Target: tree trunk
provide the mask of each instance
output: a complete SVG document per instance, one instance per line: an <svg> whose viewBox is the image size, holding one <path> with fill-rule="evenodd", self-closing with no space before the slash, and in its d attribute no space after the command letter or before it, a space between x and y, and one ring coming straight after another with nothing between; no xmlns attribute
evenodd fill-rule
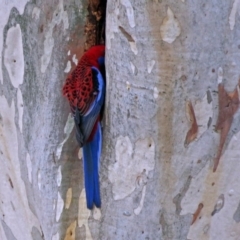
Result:
<svg viewBox="0 0 240 240"><path fill-rule="evenodd" d="M0 68L0 217L0 239L14 240L43 239L47 240L110 239L161 239L166 240L239 239L240 205L240 193L238 179L240 169L239 152L240 113L239 108L240 43L239 16L240 4L238 0L226 1L116 0L108 1L106 17L106 56L107 90L105 117L103 122L104 140L100 174L101 182L102 209L87 210L83 180L81 152L75 139L74 124L67 101L62 97L61 89L66 76L74 67L84 50L94 43L94 39L83 33L89 30L96 23L88 20L84 30L89 5L93 8L92 15L98 18L98 9L94 7L97 1L65 1L61 0L28 2L24 0L11 2L1 0L0 45L1 49Z"/></svg>
<svg viewBox="0 0 240 240"><path fill-rule="evenodd" d="M238 110L239 100L237 88L240 73L239 56L239 42L238 13L240 5L238 1L221 2L217 1L164 1L123 0L108 2L107 17L107 66L108 95L106 112L105 147L104 169L109 168L105 180L109 179L111 185L104 188L103 195L107 195L103 210L102 239L143 239L238 239L240 234L238 226L240 219L240 193L238 185L238 174L240 166L238 155L240 114Z"/></svg>
<svg viewBox="0 0 240 240"><path fill-rule="evenodd" d="M82 239L85 233L84 228L80 226L78 220L79 198L82 188L81 163L77 156L78 150L73 131L73 120L69 112L69 107L66 100L62 97L61 89L67 73L75 64L75 60L83 54L84 40L83 36L87 5L87 1L35 1L30 4L23 0L11 2L1 1L1 38L0 43L2 56L1 61L1 73L0 78L1 82L0 111L1 120L0 129L0 157L1 181L0 188L1 210L0 239L4 240L53 239Z"/></svg>

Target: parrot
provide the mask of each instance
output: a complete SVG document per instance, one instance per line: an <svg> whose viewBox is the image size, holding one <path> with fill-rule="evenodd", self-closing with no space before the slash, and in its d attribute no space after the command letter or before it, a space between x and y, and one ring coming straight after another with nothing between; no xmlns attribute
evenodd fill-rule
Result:
<svg viewBox="0 0 240 240"><path fill-rule="evenodd" d="M100 209L101 205L100 189L99 178L99 170L102 142L102 136L101 121L103 117L106 84L105 67L105 45L97 45L92 47L84 53L76 67L67 78L62 89L63 96L66 97L69 102L72 114L74 119L76 131L76 138L79 145L82 149L83 157L84 180L86 195L86 200L87 208L91 210L95 206Z"/></svg>

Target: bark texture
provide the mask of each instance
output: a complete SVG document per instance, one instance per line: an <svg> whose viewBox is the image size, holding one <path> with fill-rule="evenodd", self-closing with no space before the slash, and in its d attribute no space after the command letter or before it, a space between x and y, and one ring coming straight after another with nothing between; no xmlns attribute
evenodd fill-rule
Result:
<svg viewBox="0 0 240 240"><path fill-rule="evenodd" d="M111 187L107 186L105 191L108 196L102 225L103 230L102 238L129 239L239 239L239 210L240 196L238 179L239 165L239 124L240 118L238 89L240 70L239 38L240 34L238 13L240 5L238 1L221 2L217 1L163 1L121 0L108 2L107 17L107 62L108 96L106 116L105 147L108 151L105 155L104 167L110 169L106 178L110 179Z"/></svg>
<svg viewBox="0 0 240 240"><path fill-rule="evenodd" d="M94 43L94 37L100 42L104 41L103 33L94 31L95 22L103 5L96 7L99 1L65 1L61 0L47 1L0 1L1 22L0 27L0 170L0 240L33 240L124 239L200 240L204 239L239 240L240 205L239 174L240 169L239 152L240 135L239 88L240 64L240 38L239 19L240 1L170 0L109 0L107 4L106 45L107 94L104 123L104 142L101 163L101 184L102 210L87 211L83 185L81 153L75 140L74 125L67 101L61 96L61 89L66 76L75 65L85 49ZM88 19L89 29L84 25L90 9L92 19Z"/></svg>
<svg viewBox="0 0 240 240"><path fill-rule="evenodd" d="M15 239L19 240L38 239L81 239L81 228L77 224L79 204L79 198L82 186L81 169L81 163L77 156L78 148L72 132L73 126L73 120L69 114L69 108L61 93L61 89L67 74L76 63L77 59L82 55L84 46L84 26L87 13L87 3L83 1L35 1L31 2L23 1L1 1L1 29L0 44L1 48L0 103L0 167L1 171L0 178L0 206L1 212L0 239Z"/></svg>

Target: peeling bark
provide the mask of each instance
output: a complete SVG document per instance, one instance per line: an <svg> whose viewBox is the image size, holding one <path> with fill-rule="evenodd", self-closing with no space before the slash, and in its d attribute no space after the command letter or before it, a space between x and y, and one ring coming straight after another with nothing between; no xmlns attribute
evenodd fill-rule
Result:
<svg viewBox="0 0 240 240"><path fill-rule="evenodd" d="M104 145L101 161L101 185L102 209L90 211L86 208L85 193L82 172L82 157L73 132L74 124L67 101L61 95L62 86L67 75L75 66L82 53L92 45L104 42L105 1L42 0L34 1L19 0L1 2L0 45L0 183L0 239L49 240L76 239L160 239L165 240L228 239L233 240L239 238L240 204L239 172L240 120L238 85L240 73L240 30L237 24L240 0L223 1L121 0L108 1L106 13L106 59L107 93L103 132ZM185 102L191 100L188 110L190 114L190 125L186 117ZM215 173L211 169L213 160ZM182 143L186 140L187 147Z"/></svg>
<svg viewBox="0 0 240 240"><path fill-rule="evenodd" d="M201 202L200 204L199 204L197 209L193 215L192 223L190 224L194 224L194 223L197 219L199 216L201 211L204 206Z"/></svg>
<svg viewBox="0 0 240 240"><path fill-rule="evenodd" d="M216 158L214 159L214 163L213 172L215 172L219 163L220 158L222 153L225 142L232 123L234 114L235 114L239 107L239 99L238 90L239 84L236 88L233 93L227 93L224 88L223 84L219 84L218 88L219 100L219 111L218 118L216 126L216 131L221 131L220 136L220 142Z"/></svg>
<svg viewBox="0 0 240 240"><path fill-rule="evenodd" d="M197 136L198 132L198 127L194 111L193 107L191 102L187 102L186 107L187 115L188 113L190 124L191 122L191 127L187 133L184 144L186 146L191 142L195 140Z"/></svg>

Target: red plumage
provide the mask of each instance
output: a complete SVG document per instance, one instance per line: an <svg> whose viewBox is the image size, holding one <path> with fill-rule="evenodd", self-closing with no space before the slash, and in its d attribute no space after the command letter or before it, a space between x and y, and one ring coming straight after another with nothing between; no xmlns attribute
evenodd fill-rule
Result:
<svg viewBox="0 0 240 240"><path fill-rule="evenodd" d="M84 115L88 110L96 96L96 91L93 80L92 71L91 67L95 67L100 69L100 66L98 60L100 57L104 57L105 51L105 45L97 45L99 46L94 46L84 53L77 66L67 78L62 90L63 94L68 100L70 104L71 108L78 108L81 114Z"/></svg>

